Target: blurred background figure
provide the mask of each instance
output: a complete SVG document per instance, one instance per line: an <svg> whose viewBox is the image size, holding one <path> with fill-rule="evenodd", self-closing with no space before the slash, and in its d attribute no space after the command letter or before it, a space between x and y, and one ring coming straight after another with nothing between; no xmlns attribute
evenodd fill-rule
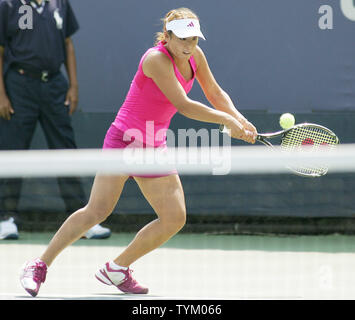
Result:
<svg viewBox="0 0 355 320"><path fill-rule="evenodd" d="M71 123L71 116L76 110L78 103L78 87L75 51L71 37L80 27L68 0L38 0L34 1L0 0L0 150L24 150L29 149L38 122L41 124L49 149L72 149L77 148ZM18 230L13 217L17 216L22 184L22 179L1 179L0 184L0 220L0 239L18 239ZM65 203L67 212L72 212L86 204L86 197L80 178L57 178L60 193ZM108 238L112 231L97 224L85 234L85 238ZM69 82L60 70L64 63Z"/></svg>

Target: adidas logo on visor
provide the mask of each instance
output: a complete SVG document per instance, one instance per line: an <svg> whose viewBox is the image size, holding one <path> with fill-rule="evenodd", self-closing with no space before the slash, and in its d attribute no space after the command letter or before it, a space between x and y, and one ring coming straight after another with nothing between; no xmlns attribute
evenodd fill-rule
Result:
<svg viewBox="0 0 355 320"><path fill-rule="evenodd" d="M166 23L166 30L168 31L172 31L177 37L182 38L197 36L205 40L204 36L200 30L200 25L198 20L189 18L190 19L178 19L170 21Z"/></svg>

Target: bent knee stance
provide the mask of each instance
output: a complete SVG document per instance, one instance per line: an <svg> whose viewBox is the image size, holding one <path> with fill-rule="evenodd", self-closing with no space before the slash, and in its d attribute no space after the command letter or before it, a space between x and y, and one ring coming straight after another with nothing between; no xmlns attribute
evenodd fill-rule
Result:
<svg viewBox="0 0 355 320"><path fill-rule="evenodd" d="M101 208L97 208L89 206L87 206L79 210L82 210L82 214L85 214L88 218L89 221L90 219L90 224L94 224L92 225L98 224L104 222L107 218L112 212L112 210L110 209Z"/></svg>

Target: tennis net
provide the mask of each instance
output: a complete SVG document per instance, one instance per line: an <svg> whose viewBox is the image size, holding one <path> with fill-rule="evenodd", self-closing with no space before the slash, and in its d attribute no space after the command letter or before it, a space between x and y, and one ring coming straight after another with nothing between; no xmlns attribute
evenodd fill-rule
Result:
<svg viewBox="0 0 355 320"><path fill-rule="evenodd" d="M69 203L76 200L75 188L70 188L70 179L77 176L82 182L87 196L89 196L95 173L109 174L152 175L177 170L181 178L186 196L187 211L190 215L189 222L184 231L195 231L250 233L267 232L278 233L292 233L353 232L355 228L353 221L355 202L354 198L355 190L355 145L345 143L332 150L320 150L316 152L284 152L279 146L272 149L260 146L199 147L158 149L104 150L99 149L62 150L1 151L0 156L0 181L15 181L21 178L23 182L19 206L19 215L25 229L48 229L50 225L54 231L72 208L67 208ZM125 225L128 231L134 230L137 219L146 222L154 213L133 181L129 180L125 187L123 194L111 217L113 221L117 220L117 230L121 230ZM328 168L327 175L316 178L306 178L295 175L287 168L301 164L322 165ZM10 204L15 194L2 194ZM66 190L57 187L62 181L67 181ZM55 213L63 217L58 219L56 215L48 213Z"/></svg>
<svg viewBox="0 0 355 320"><path fill-rule="evenodd" d="M23 177L74 176L85 176L94 175L98 172L110 174L124 174L132 172L139 174L157 174L171 170L175 167L181 175L202 175L209 174L216 175L261 173L272 174L289 172L287 167L302 164L307 165L316 165L320 163L328 167L330 173L342 173L355 171L355 144L346 144L330 150L319 150L315 152L286 152L279 147L268 150L261 146L215 147L197 147L161 149L138 149L98 150L94 149L66 150L0 151L0 177Z"/></svg>

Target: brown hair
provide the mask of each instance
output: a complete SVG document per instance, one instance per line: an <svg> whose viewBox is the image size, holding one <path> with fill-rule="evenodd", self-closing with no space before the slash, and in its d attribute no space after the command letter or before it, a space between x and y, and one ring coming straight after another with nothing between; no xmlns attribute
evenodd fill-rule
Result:
<svg viewBox="0 0 355 320"><path fill-rule="evenodd" d="M199 19L197 15L190 9L183 7L180 8L171 10L167 13L164 18L161 19L163 23L163 31L161 32L156 33L155 41L155 45L159 43L160 41L164 41L165 37L164 32L166 32L166 23L172 21L172 20L185 19L190 19L188 18L195 19ZM172 32L168 30L169 34Z"/></svg>

